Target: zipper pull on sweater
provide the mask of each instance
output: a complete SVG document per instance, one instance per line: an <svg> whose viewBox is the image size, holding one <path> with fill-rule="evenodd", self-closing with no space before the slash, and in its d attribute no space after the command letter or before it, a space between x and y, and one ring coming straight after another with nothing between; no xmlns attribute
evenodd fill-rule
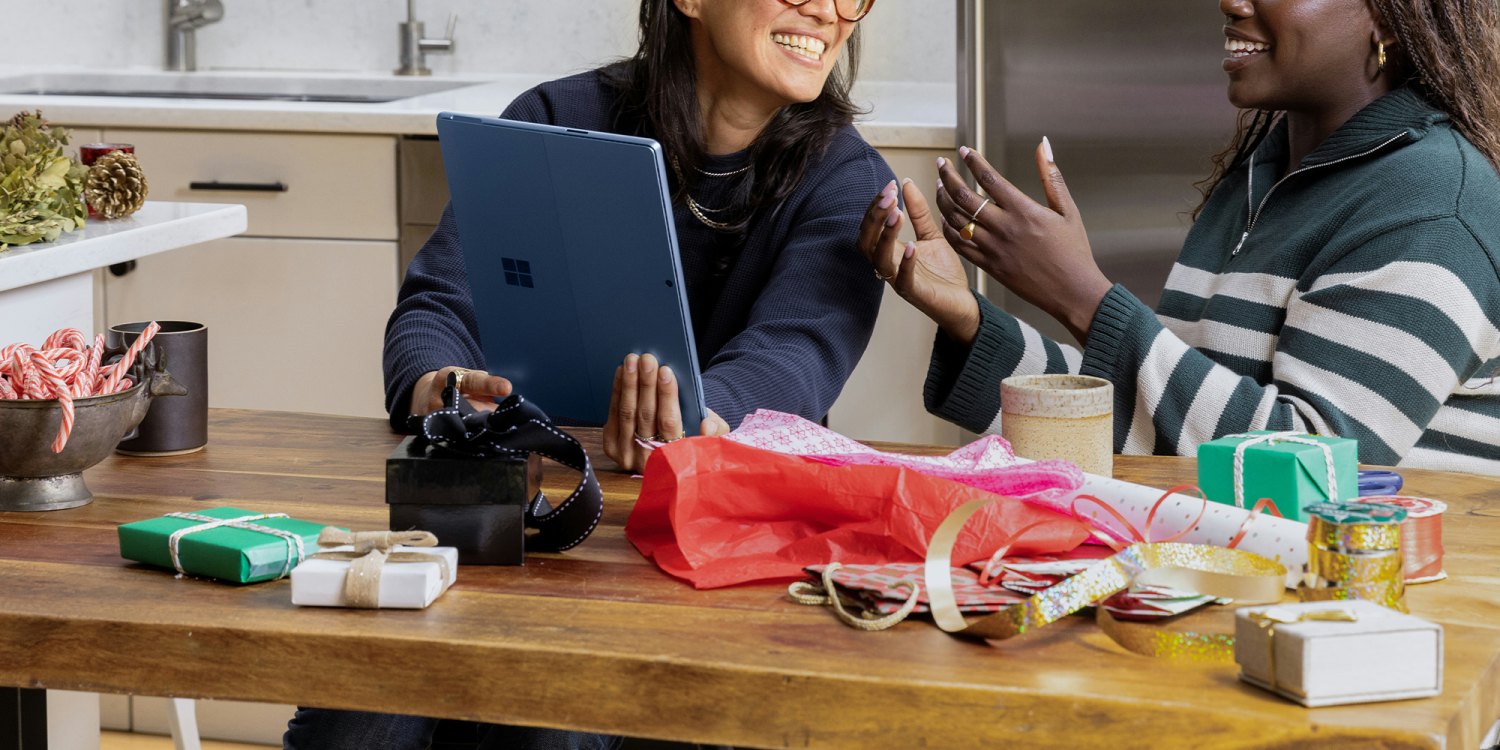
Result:
<svg viewBox="0 0 1500 750"><path fill-rule="evenodd" d="M1232 252L1232 256L1237 256L1249 235L1250 231L1246 230L1243 234L1234 250Z"/></svg>

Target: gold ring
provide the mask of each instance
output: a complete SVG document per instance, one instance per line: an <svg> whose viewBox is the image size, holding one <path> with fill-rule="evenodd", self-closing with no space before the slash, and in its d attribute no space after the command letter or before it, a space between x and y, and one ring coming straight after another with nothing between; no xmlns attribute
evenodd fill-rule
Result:
<svg viewBox="0 0 1500 750"><path fill-rule="evenodd" d="M638 441L649 443L654 442L660 442L659 436L655 435L649 437L645 437L641 436L637 433L634 433L634 438Z"/></svg>
<svg viewBox="0 0 1500 750"><path fill-rule="evenodd" d="M960 236L964 241L972 240L975 230L976 224L973 220L960 229Z"/></svg>
<svg viewBox="0 0 1500 750"><path fill-rule="evenodd" d="M674 442L678 440L684 439L686 437L685 433L675 438L669 439L662 439L658 437L659 442L661 442L665 444Z"/></svg>
<svg viewBox="0 0 1500 750"><path fill-rule="evenodd" d="M895 278L895 274L890 276L886 276L881 274L878 268L874 268L874 272L877 278L878 278L884 282L888 282Z"/></svg>
<svg viewBox="0 0 1500 750"><path fill-rule="evenodd" d="M455 376L455 382L454 387L457 392L462 393L463 391L462 385L464 378L468 371L462 368L456 368L453 372Z"/></svg>

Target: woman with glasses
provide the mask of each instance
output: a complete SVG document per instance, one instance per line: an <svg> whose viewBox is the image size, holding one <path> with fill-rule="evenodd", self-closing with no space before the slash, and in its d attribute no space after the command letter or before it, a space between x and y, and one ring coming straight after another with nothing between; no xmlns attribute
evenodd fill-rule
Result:
<svg viewBox="0 0 1500 750"><path fill-rule="evenodd" d="M648 137L661 142L673 181L675 221L708 414L700 428L704 435L725 433L748 413L765 407L818 420L827 413L868 343L881 301L882 287L868 270L853 244L868 194L893 181L891 170L851 125L858 111L848 95L857 69L857 22L870 11L874 0L642 0L639 17L640 47L633 57L593 71L540 85L515 100L501 117L566 127ZM452 207L409 268L386 333L384 364L390 422L404 430L408 416L437 409L449 369L465 369L461 387L479 409L510 393L511 384L485 370ZM671 441L684 435L675 376L651 357L622 351L604 449L625 470L640 471L648 454L641 440ZM608 242L608 227L600 227L600 242Z"/></svg>
<svg viewBox="0 0 1500 750"><path fill-rule="evenodd" d="M848 95L857 70L858 24L875 0L641 0L639 50L633 57L598 70L542 84L511 103L503 118L654 138L662 144L673 181L676 230L707 404L713 413L700 426L704 434L721 434L757 408L770 408L818 420L827 413L869 341L884 290L854 245L868 195L895 183L890 169L851 125L858 111ZM462 389L477 408L491 408L512 389L504 379L483 374L485 366L452 208L410 265L386 333L384 365L390 423L404 430L408 416L437 409L448 372L455 368L479 370L462 377ZM605 450L624 470L641 470L647 455L637 439L673 440L683 435L675 378L649 356L623 352L605 436ZM295 750L419 750L432 745L439 721L422 717L302 708L288 726L283 745ZM613 748L622 741L617 737L534 728L445 724L438 744L462 730L472 748ZM600 242L610 243L609 227L599 227ZM533 686L518 685L516 690L540 696Z"/></svg>

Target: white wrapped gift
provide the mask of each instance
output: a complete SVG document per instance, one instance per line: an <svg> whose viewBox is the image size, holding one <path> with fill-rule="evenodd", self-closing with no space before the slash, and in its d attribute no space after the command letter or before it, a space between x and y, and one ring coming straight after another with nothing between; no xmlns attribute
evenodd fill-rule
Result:
<svg viewBox="0 0 1500 750"><path fill-rule="evenodd" d="M1242 608L1236 611L1235 660L1241 667L1240 680L1271 691L1309 707L1430 697L1442 693L1443 630L1440 625L1363 600L1307 602Z"/></svg>
<svg viewBox="0 0 1500 750"><path fill-rule="evenodd" d="M353 534L330 528L319 537L320 550L291 571L293 605L305 606L422 609L430 604L457 579L458 554L455 547L409 546L391 542L418 540L412 532L361 532ZM435 543L436 539L425 532L414 532L420 540ZM350 541L354 544L334 545L339 541Z"/></svg>

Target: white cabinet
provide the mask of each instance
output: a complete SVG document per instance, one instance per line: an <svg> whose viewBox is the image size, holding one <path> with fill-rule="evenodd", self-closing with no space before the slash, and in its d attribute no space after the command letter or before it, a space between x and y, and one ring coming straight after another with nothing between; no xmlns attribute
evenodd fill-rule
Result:
<svg viewBox="0 0 1500 750"><path fill-rule="evenodd" d="M207 325L209 332L210 407L262 409L376 417L384 416L381 358L384 325L397 299L397 243L240 237L206 243L140 259L137 268L123 276L105 275L106 318L112 323L151 320L190 320Z"/></svg>
<svg viewBox="0 0 1500 750"><path fill-rule="evenodd" d="M112 128L97 132L102 139L133 144L149 183L151 200L243 203L249 211L247 236L193 246L144 259L122 276L100 273L103 319L108 324L154 320L189 320L209 326L210 406L384 417L381 359L384 326L395 304L398 280L397 139L392 136L329 134L210 132Z"/></svg>
<svg viewBox="0 0 1500 750"><path fill-rule="evenodd" d="M131 143L148 180L150 200L245 204L249 214L248 236L389 240L397 240L396 139L391 136L110 129L103 136L113 142Z"/></svg>

